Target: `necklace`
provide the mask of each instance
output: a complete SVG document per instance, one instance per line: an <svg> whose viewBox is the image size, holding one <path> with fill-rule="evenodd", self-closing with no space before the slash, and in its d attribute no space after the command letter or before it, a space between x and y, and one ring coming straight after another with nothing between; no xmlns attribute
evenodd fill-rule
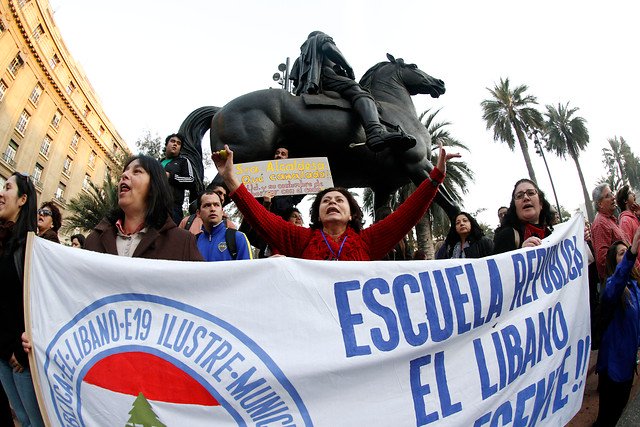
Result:
<svg viewBox="0 0 640 427"><path fill-rule="evenodd" d="M331 253L333 257L328 260L331 261L338 261L342 251L345 243L349 235L345 235L345 237L341 244L337 254L334 252L329 243L323 230L320 230L323 238L327 247Z"/></svg>

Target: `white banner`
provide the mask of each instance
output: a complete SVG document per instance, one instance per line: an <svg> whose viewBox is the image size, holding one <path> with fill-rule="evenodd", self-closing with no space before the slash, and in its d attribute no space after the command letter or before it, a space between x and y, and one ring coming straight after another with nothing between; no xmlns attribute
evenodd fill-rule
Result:
<svg viewBox="0 0 640 427"><path fill-rule="evenodd" d="M145 260L97 254L35 239L29 256L30 316L41 402L52 425L81 426L163 425L170 426L425 426L564 425L581 408L590 347L587 272L581 216L561 226L539 247L477 260L374 262L309 261L290 258L203 263Z"/></svg>

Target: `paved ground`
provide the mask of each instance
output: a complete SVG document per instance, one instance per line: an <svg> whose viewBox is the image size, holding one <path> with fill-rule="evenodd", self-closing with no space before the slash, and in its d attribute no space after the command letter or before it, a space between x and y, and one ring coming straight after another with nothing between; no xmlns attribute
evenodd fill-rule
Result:
<svg viewBox="0 0 640 427"><path fill-rule="evenodd" d="M597 351L592 351L590 356L589 367L583 402L581 409L567 425L571 427L589 427L596 421L598 410L598 402L597 385L598 377L595 373L595 365L597 358ZM640 389L640 381L635 377L634 383L631 391L631 395L625 412L617 425L619 427L635 427L640 425Z"/></svg>

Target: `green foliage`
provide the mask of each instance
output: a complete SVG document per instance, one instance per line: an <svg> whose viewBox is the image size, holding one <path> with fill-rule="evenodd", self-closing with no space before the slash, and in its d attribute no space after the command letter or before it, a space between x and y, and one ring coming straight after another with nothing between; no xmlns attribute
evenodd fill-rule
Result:
<svg viewBox="0 0 640 427"><path fill-rule="evenodd" d="M438 160L438 149L440 142L444 147L457 149L452 151L464 150L470 152L469 148L463 143L452 136L447 127L451 125L451 122L445 121L439 122L435 121L436 117L440 110L433 112L427 110L420 115L421 122L424 118L424 124L431 136L432 147L431 148L431 162L435 165ZM474 178L474 174L466 162L462 161L450 160L447 164L447 171L444 183L455 202L463 206L463 195L468 192L468 184ZM436 240L443 239L446 235L450 227L450 221L444 210L434 203L430 208L431 224L431 234Z"/></svg>
<svg viewBox="0 0 640 427"><path fill-rule="evenodd" d="M143 394L139 393L132 405L132 409L128 413L131 415L125 427L166 427L166 425L159 420L157 415L154 412L150 404Z"/></svg>
<svg viewBox="0 0 640 427"><path fill-rule="evenodd" d="M139 139L135 142L136 148L139 154L147 155L156 159L161 159L164 155L164 142L159 135L152 136L151 132L150 130L146 130L144 135Z"/></svg>
<svg viewBox="0 0 640 427"><path fill-rule="evenodd" d="M500 83L495 85L494 89L487 88L492 97L481 102L483 113L483 118L486 122L486 130L493 129L494 141L506 143L509 148L514 151L516 137L519 143L531 180L536 181L535 175L529 155L525 134L534 129L543 129L543 119L541 113L531 105L538 104L535 96L525 94L529 87L524 84L511 89L509 79L501 79Z"/></svg>
<svg viewBox="0 0 640 427"><path fill-rule="evenodd" d="M592 221L595 216L593 210L592 205L578 158L580 151L585 150L589 142L589 133L585 125L586 121L581 117L575 115L579 109L577 108L569 108L569 102L564 105L559 103L557 107L546 105L547 112L545 114L547 118L545 122L546 144L545 148L562 158L566 158L567 153L575 163L581 184L586 208L589 220Z"/></svg>
<svg viewBox="0 0 640 427"><path fill-rule="evenodd" d="M419 223L415 227L416 235L414 244L412 233L409 239L409 243L412 249L418 248L426 252L433 259L433 239L443 239L449 229L449 220L443 209L433 204ZM466 145L452 136L448 128L452 123L448 121L437 122L435 119L440 110L434 111L426 110L419 116L419 120L424 124L431 136L431 162L437 165L437 155L440 142L446 147L454 147L456 152L460 150L470 151ZM468 192L468 185L475 175L465 161L448 161L447 166L447 172L444 183L455 202L459 204L463 203L463 195ZM412 182L401 188L392 195L390 205L395 210L416 188ZM363 211L373 215L374 198L372 189L365 189L363 195Z"/></svg>
<svg viewBox="0 0 640 427"><path fill-rule="evenodd" d="M65 224L62 230L69 231L78 228L86 232L92 230L109 212L117 207L117 183L114 178L108 176L104 183L103 187L99 187L90 181L88 191L82 191L73 199L68 202L67 206L67 210L70 214L65 220Z"/></svg>
<svg viewBox="0 0 640 427"><path fill-rule="evenodd" d="M609 138L608 141L610 148L602 148L603 163L607 169L607 175L600 178L599 183L607 182L614 191L627 183L634 189L640 189L640 160L631 150L629 145L624 138L615 136L614 138Z"/></svg>
<svg viewBox="0 0 640 427"><path fill-rule="evenodd" d="M547 137L547 144L545 148L550 151L554 151L558 157L565 158L568 153L572 158L579 158L579 152L585 150L589 142L589 133L585 125L586 121L581 117L574 115L580 108L569 108L569 102L564 105L559 103L557 107L546 105L547 112L545 113L547 117L545 124L545 129Z"/></svg>

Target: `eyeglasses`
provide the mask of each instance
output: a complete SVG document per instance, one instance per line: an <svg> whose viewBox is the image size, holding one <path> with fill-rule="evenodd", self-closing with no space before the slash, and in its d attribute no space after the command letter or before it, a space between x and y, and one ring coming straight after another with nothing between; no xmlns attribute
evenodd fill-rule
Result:
<svg viewBox="0 0 640 427"><path fill-rule="evenodd" d="M539 193L536 189L527 189L529 190L519 192L515 194L514 199L517 200L522 200L525 196L525 195L529 198L531 198Z"/></svg>
<svg viewBox="0 0 640 427"><path fill-rule="evenodd" d="M47 216L52 216L52 211L47 209L39 209L37 212L38 215Z"/></svg>

